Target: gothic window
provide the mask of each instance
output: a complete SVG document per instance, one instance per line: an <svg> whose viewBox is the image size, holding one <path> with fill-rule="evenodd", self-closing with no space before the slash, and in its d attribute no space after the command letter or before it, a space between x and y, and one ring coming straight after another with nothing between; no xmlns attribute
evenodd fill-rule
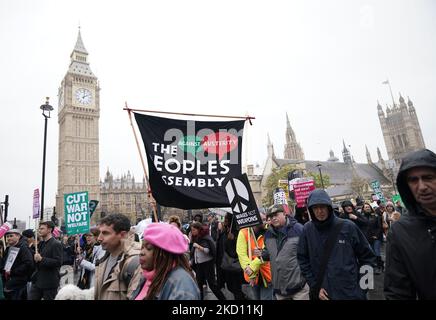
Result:
<svg viewBox="0 0 436 320"><path fill-rule="evenodd" d="M397 146L397 142L395 138L396 137L391 137L393 144L393 146L396 150L398 147Z"/></svg>
<svg viewBox="0 0 436 320"><path fill-rule="evenodd" d="M76 176L77 180L76 178L76 183L79 184L81 183L81 168L76 168Z"/></svg>
<svg viewBox="0 0 436 320"><path fill-rule="evenodd" d="M399 135L397 136L398 142L398 144L400 148L403 148L403 144L401 138L401 136Z"/></svg>
<svg viewBox="0 0 436 320"><path fill-rule="evenodd" d="M404 134L402 134L403 142L405 147L408 147L409 143L408 144L407 136Z"/></svg>
<svg viewBox="0 0 436 320"><path fill-rule="evenodd" d="M79 137L80 137L80 120L78 119L76 119L76 136Z"/></svg>
<svg viewBox="0 0 436 320"><path fill-rule="evenodd" d="M71 170L71 177L74 177L74 183L77 184L77 180L76 171L74 167L72 167Z"/></svg>
<svg viewBox="0 0 436 320"><path fill-rule="evenodd" d="M119 201L120 197L119 198L119 194L115 194L114 196L114 200L117 201Z"/></svg>

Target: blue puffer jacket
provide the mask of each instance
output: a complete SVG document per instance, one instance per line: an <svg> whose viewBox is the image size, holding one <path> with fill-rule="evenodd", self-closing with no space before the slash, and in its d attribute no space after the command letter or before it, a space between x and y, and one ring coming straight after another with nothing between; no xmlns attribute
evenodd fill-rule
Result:
<svg viewBox="0 0 436 320"><path fill-rule="evenodd" d="M343 225L337 239L328 262L323 281L322 286L332 300L349 300L366 299L365 291L360 288L360 267L364 265L376 266L376 257L364 235L354 223L348 220L344 220ZM330 198L324 190L314 190L310 195L308 201L308 207L312 220L304 225L303 233L300 238L297 256L302 274L306 279L311 288L315 287L324 248L327 239L334 226L341 220L333 214L332 203ZM330 211L328 219L324 221L317 220L312 211L312 206L317 205L327 205Z"/></svg>

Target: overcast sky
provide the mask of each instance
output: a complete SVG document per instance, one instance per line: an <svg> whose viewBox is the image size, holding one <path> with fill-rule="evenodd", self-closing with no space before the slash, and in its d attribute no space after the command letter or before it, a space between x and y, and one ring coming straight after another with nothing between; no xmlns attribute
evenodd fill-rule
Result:
<svg viewBox="0 0 436 320"><path fill-rule="evenodd" d="M100 177L103 178L108 166L115 176L131 171L138 180L142 180L142 169L127 115L122 109L126 100L131 108L236 115L249 114L256 117L246 136L248 162L262 166L266 158L267 131L274 144L276 156L283 157L287 111L294 130L308 160L327 160L330 148L341 159L342 138L350 145L355 161L366 162L364 144L368 146L375 160L377 145L386 159L387 155L377 115L377 99L383 105L392 103L387 86L381 83L388 77L397 100L400 91L405 99L409 96L415 105L427 147L435 151L436 63L436 2L431 0L341 1L244 1L168 0L152 1L64 1L0 0L0 106L2 114L0 118L0 200L6 193L10 195L9 217L27 221L31 214L33 190L41 186L42 154L44 121L39 107L48 95L55 111L48 125L45 205L54 207L57 184L57 157L58 153L57 90L67 71L80 24L83 42L88 52L91 69L100 80Z"/></svg>

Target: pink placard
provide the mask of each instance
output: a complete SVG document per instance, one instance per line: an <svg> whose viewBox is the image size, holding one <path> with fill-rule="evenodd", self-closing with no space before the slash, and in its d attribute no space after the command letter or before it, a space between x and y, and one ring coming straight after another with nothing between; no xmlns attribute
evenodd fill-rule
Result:
<svg viewBox="0 0 436 320"><path fill-rule="evenodd" d="M296 203L298 208L305 207L305 203L311 191L315 190L315 186L314 181L307 181L309 182L305 182L297 183L293 185L295 196Z"/></svg>
<svg viewBox="0 0 436 320"><path fill-rule="evenodd" d="M9 222L5 222L0 228L0 238L3 237L6 232L12 228L12 226Z"/></svg>

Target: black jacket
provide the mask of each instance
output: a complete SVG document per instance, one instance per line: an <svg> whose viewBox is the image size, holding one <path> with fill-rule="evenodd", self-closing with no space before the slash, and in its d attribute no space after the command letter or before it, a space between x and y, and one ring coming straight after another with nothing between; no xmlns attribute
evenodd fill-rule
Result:
<svg viewBox="0 0 436 320"><path fill-rule="evenodd" d="M372 244L375 240L383 240L383 231L382 216L376 213L370 214L365 213L364 215L367 220L367 225L365 229L364 228L364 233L368 241L368 242ZM373 238L376 237L375 239Z"/></svg>
<svg viewBox="0 0 436 320"><path fill-rule="evenodd" d="M63 260L62 265L73 265L74 263L75 256L74 247L67 243L68 244L63 244L62 242L63 254Z"/></svg>
<svg viewBox="0 0 436 320"><path fill-rule="evenodd" d="M32 283L41 289L52 289L58 287L60 278L59 271L62 264L63 254L63 248L61 243L53 237L47 241L38 243L38 251L42 257L42 260L36 264L36 271L32 279Z"/></svg>
<svg viewBox="0 0 436 320"><path fill-rule="evenodd" d="M351 201L347 200L342 203L342 207L344 211L339 217L343 219L349 220L356 224L360 229L362 231L364 231L368 226L368 221L366 217L362 214L358 212L357 211L355 207L352 203ZM352 215L353 213L357 218L356 220L350 219L349 216L345 210L346 205L347 206L351 206L353 209Z"/></svg>
<svg viewBox="0 0 436 320"><path fill-rule="evenodd" d="M400 220L392 224L387 237L386 260L386 268L384 289L386 299L406 299L410 300L421 299L436 299L436 217L430 215L424 211L416 201L408 186L406 179L406 174L409 169L420 166L436 168L436 154L428 150L424 149L410 154L403 159L397 179L397 186L402 199L408 211L408 215L402 216Z"/></svg>
<svg viewBox="0 0 436 320"><path fill-rule="evenodd" d="M11 290L20 288L25 287L34 269L34 262L32 254L28 247L25 239L22 236L19 242L13 247L19 248L18 254L11 268L10 273L10 278L4 282L4 287ZM2 270L4 269L9 252L10 248L9 246L5 252L2 262Z"/></svg>

